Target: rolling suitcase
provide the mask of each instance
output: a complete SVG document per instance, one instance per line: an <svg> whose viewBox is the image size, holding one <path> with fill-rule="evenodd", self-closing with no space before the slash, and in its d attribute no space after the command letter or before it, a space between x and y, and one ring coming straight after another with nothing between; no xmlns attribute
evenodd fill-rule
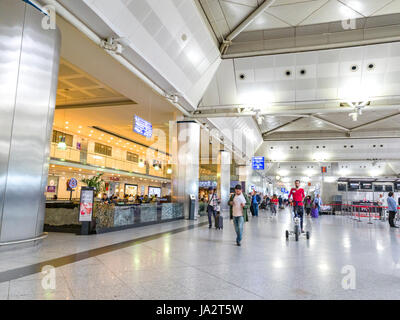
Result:
<svg viewBox="0 0 400 320"><path fill-rule="evenodd" d="M312 208L311 212L311 216L314 218L318 218L319 215L318 208Z"/></svg>
<svg viewBox="0 0 400 320"><path fill-rule="evenodd" d="M223 229L223 217L219 212L217 215L216 213L215 220L215 225L216 229L220 229L219 230Z"/></svg>

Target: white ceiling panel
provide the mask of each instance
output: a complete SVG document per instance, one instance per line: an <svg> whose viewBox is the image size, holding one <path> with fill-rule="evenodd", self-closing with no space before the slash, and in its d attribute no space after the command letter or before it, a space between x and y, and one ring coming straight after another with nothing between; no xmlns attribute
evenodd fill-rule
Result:
<svg viewBox="0 0 400 320"><path fill-rule="evenodd" d="M255 31L259 30L272 29L290 27L289 23L282 20L272 14L267 13L269 12L264 12L251 23L246 29L246 31Z"/></svg>
<svg viewBox="0 0 400 320"><path fill-rule="evenodd" d="M222 9L226 18L227 23L230 29L232 30L251 13L254 9L254 7L246 5L239 4L225 1L220 1Z"/></svg>
<svg viewBox="0 0 400 320"><path fill-rule="evenodd" d="M292 26L296 26L299 24L316 11L328 2L330 0L316 0L314 1L310 1L306 2L296 3L288 5L275 6L268 9L268 13L269 13L283 21L284 21Z"/></svg>
<svg viewBox="0 0 400 320"><path fill-rule="evenodd" d="M87 6L93 10L113 31L128 46L154 68L164 78L171 84L177 94L182 97L195 109L204 92L200 91L206 89L214 74L209 70L215 70L220 61L219 49L208 29L194 1L154 0L116 0L112 1L90 0L84 0Z"/></svg>
<svg viewBox="0 0 400 320"><path fill-rule="evenodd" d="M213 118L209 120L213 125L223 133L227 133L225 136L225 143L229 143L229 139L240 151L244 153L249 157L250 157L258 150L261 145L263 141L258 129L257 125L252 117L237 117L235 118L230 118L228 122L225 118Z"/></svg>
<svg viewBox="0 0 400 320"><path fill-rule="evenodd" d="M361 18L362 15L353 10L349 7L344 5L336 0L330 0L325 4L318 10L309 16L308 18L301 22L301 25L305 25L322 23L352 19Z"/></svg>
<svg viewBox="0 0 400 320"><path fill-rule="evenodd" d="M383 8L392 2L392 0L378 0L380 1L372 0L341 0L342 2L357 12L361 13L364 16L369 16L375 13Z"/></svg>
<svg viewBox="0 0 400 320"><path fill-rule="evenodd" d="M228 99L233 89L233 81L228 88L218 87L220 99L212 103L208 100L209 105L229 105L236 104L252 106L258 103L293 103L306 101L310 102L329 99L358 101L359 100L372 100L388 95L400 95L400 43L385 44L339 49L290 54L274 55L234 59L234 65L227 64L217 72L218 76L225 81L234 75L236 82L237 99ZM355 70L351 69L355 66Z"/></svg>

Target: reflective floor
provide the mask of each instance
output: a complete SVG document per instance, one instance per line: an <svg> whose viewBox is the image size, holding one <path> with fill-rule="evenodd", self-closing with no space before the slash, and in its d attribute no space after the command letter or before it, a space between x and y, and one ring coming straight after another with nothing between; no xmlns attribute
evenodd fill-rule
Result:
<svg viewBox="0 0 400 320"><path fill-rule="evenodd" d="M374 220L372 224L354 221L347 217L333 216L322 216L318 219L306 218L306 229L311 231L311 240L303 238L296 242L292 239L286 241L284 233L291 224L290 214L286 211L279 212L278 217L270 218L268 212L263 211L258 218L253 218L245 226L244 240L241 247L236 247L232 222L225 218L224 230L219 231L201 225L189 230L170 231L190 225L188 220L88 237L52 233L40 248L0 253L0 277L3 272L3 279L0 285L0 299L206 299L210 300L239 299L398 299L400 295L400 229L389 229L387 222ZM55 279L51 278L54 272L30 274L21 278L11 270L83 251L91 252L92 256L73 263L73 255L70 261L54 269ZM159 233L155 239L149 237L121 248L116 247L119 242ZM106 254L94 249L107 246ZM10 276L9 281L4 280L4 275Z"/></svg>

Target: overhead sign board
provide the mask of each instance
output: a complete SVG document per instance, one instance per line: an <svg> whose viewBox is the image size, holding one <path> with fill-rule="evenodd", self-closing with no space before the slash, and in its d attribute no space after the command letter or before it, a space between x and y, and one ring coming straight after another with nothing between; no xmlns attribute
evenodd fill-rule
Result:
<svg viewBox="0 0 400 320"><path fill-rule="evenodd" d="M264 170L265 168L265 164L264 157L253 157L252 160L252 166L253 170Z"/></svg>
<svg viewBox="0 0 400 320"><path fill-rule="evenodd" d="M135 115L134 120L133 127L133 131L148 138L151 138L152 136L152 124L149 122Z"/></svg>

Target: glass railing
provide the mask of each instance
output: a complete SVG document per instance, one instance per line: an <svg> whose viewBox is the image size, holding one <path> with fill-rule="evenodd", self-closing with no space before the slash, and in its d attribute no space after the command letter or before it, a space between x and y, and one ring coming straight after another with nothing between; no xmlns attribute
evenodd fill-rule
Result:
<svg viewBox="0 0 400 320"><path fill-rule="evenodd" d="M63 161L67 161L104 168L106 168L147 175L153 176L157 177L168 178L165 168L157 170L150 166L148 168L145 166L140 168L139 164L125 160L120 158L107 156L99 154L88 152L81 152L81 151L71 147L67 147L65 150L57 148L57 143L51 143L50 157L54 159L58 159Z"/></svg>

